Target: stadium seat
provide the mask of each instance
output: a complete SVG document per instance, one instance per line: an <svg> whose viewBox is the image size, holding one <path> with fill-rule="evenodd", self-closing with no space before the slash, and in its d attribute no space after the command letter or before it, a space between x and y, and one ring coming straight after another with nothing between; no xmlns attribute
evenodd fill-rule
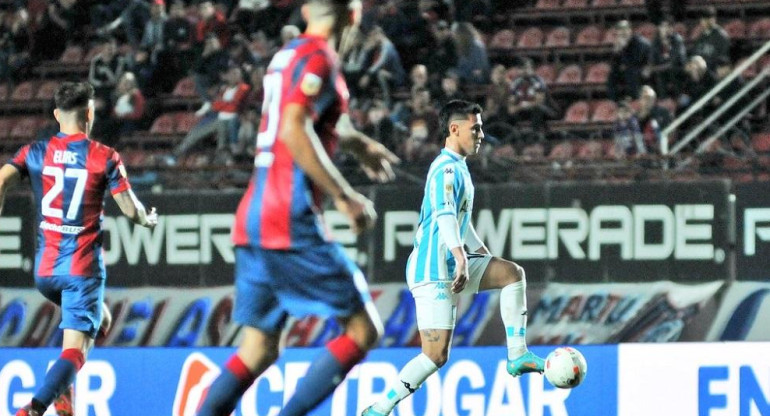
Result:
<svg viewBox="0 0 770 416"><path fill-rule="evenodd" d="M602 84L606 83L609 74L611 69L609 64L605 62L599 62L601 63L596 63L589 67L585 80L586 83L595 84Z"/></svg>
<svg viewBox="0 0 770 416"><path fill-rule="evenodd" d="M546 38L545 47L569 47L570 43L570 32L568 28L564 27L557 27L551 31Z"/></svg>
<svg viewBox="0 0 770 416"><path fill-rule="evenodd" d="M4 139L7 138L9 134L13 127L16 120L14 118L4 117L0 119L0 139ZM2 162L5 163L5 160Z"/></svg>
<svg viewBox="0 0 770 416"><path fill-rule="evenodd" d="M594 108L593 115L591 119L592 122L614 122L616 117L617 109L616 103L610 100L602 100L594 103Z"/></svg>
<svg viewBox="0 0 770 416"><path fill-rule="evenodd" d="M150 129L150 134L167 135L174 134L174 130L175 122L174 117L170 114L163 114L154 120Z"/></svg>
<svg viewBox="0 0 770 416"><path fill-rule="evenodd" d="M739 19L733 19L725 24L723 27L727 33L730 39L734 40L738 39L742 39L746 37L746 25L743 20Z"/></svg>
<svg viewBox="0 0 770 416"><path fill-rule="evenodd" d="M572 9L582 9L586 8L588 4L588 0L565 0L563 4L563 8Z"/></svg>
<svg viewBox="0 0 770 416"><path fill-rule="evenodd" d="M535 71L537 75L541 77L547 84L553 83L555 79L556 75L556 71L553 65L547 64L543 64L538 67Z"/></svg>
<svg viewBox="0 0 770 416"><path fill-rule="evenodd" d="M510 82L511 82L517 78L520 74L520 70L517 66L512 66L506 70L506 79Z"/></svg>
<svg viewBox="0 0 770 416"><path fill-rule="evenodd" d="M674 24L673 28L674 32L678 33L682 38L682 39L686 41L689 30L686 24L682 22L677 22L679 23Z"/></svg>
<svg viewBox="0 0 770 416"><path fill-rule="evenodd" d="M508 29L504 29L495 33L488 45L489 48L494 49L512 49L514 45L515 38L515 34L512 30Z"/></svg>
<svg viewBox="0 0 770 416"><path fill-rule="evenodd" d="M592 5L594 7L600 8L617 7L618 5L617 0L593 0Z"/></svg>
<svg viewBox="0 0 770 416"><path fill-rule="evenodd" d="M573 64L565 67L561 69L558 76L555 81L556 84L579 84L582 82L582 78L583 72L581 67L577 64Z"/></svg>
<svg viewBox="0 0 770 416"><path fill-rule="evenodd" d="M634 32L639 35L645 38L649 41L651 41L656 37L657 28L654 24L650 23L643 23L635 28Z"/></svg>
<svg viewBox="0 0 770 416"><path fill-rule="evenodd" d="M4 100L5 99L8 97L8 85L3 83L4 84L0 84L0 100Z"/></svg>
<svg viewBox="0 0 770 416"><path fill-rule="evenodd" d="M516 156L516 152L514 147L510 145L502 145L504 146L499 146L494 149L493 154L495 158L502 159L514 159Z"/></svg>
<svg viewBox="0 0 770 416"><path fill-rule="evenodd" d="M752 136L752 148L757 152L766 153L770 152L770 133L757 133Z"/></svg>
<svg viewBox="0 0 770 416"><path fill-rule="evenodd" d="M41 123L40 119L36 117L25 117L18 120L10 131L9 138L19 140L26 140L34 138L38 130Z"/></svg>
<svg viewBox="0 0 770 416"><path fill-rule="evenodd" d="M770 55L765 55L758 60L756 64L757 70L758 71L760 71L770 66Z"/></svg>
<svg viewBox="0 0 770 416"><path fill-rule="evenodd" d="M748 37L756 39L761 39L770 38L770 18L763 18L756 21L750 25L748 32Z"/></svg>
<svg viewBox="0 0 770 416"><path fill-rule="evenodd" d="M549 153L548 158L551 159L562 160L566 160L572 158L575 150L575 146L570 141L566 141L558 144L553 147Z"/></svg>
<svg viewBox="0 0 770 416"><path fill-rule="evenodd" d="M535 143L526 146L522 149L521 156L524 160L539 160L545 158L545 150L543 145L539 143Z"/></svg>
<svg viewBox="0 0 770 416"><path fill-rule="evenodd" d="M561 4L561 0L538 0L536 4L536 9L542 9L551 10L560 8Z"/></svg>
<svg viewBox="0 0 770 416"><path fill-rule="evenodd" d="M100 44L95 46L91 47L84 57L83 59L83 63L90 63L93 58L100 53L102 48Z"/></svg>
<svg viewBox="0 0 770 416"><path fill-rule="evenodd" d="M604 32L604 35L602 40L602 44L605 45L611 45L614 43L616 36L616 30L612 28L610 28Z"/></svg>
<svg viewBox="0 0 770 416"><path fill-rule="evenodd" d="M10 97L11 100L20 101L25 101L32 100L35 95L35 87L32 81L27 81L18 85L13 91Z"/></svg>
<svg viewBox="0 0 770 416"><path fill-rule="evenodd" d="M620 0L620 5L625 6L644 6L645 4L645 0Z"/></svg>
<svg viewBox="0 0 770 416"><path fill-rule="evenodd" d="M602 142L595 140L589 140L591 141L581 142L576 152L576 156L578 159L582 159L586 160L591 159L602 159L604 152L604 150Z"/></svg>
<svg viewBox="0 0 770 416"><path fill-rule="evenodd" d="M194 113L190 112L179 112L174 115L175 119L176 125L175 133L180 134L186 134L198 123L199 119Z"/></svg>
<svg viewBox="0 0 770 416"><path fill-rule="evenodd" d="M564 122L572 124L582 124L588 122L590 108L587 102L583 101L579 101L572 104L567 110L565 114Z"/></svg>
<svg viewBox="0 0 770 416"><path fill-rule="evenodd" d="M188 76L178 81L172 93L172 96L177 97L196 97L195 85L194 80L192 76Z"/></svg>
<svg viewBox="0 0 770 416"><path fill-rule="evenodd" d="M61 64L69 65L73 65L80 64L83 60L84 52L82 47L75 45L71 45L66 48L59 60Z"/></svg>
<svg viewBox="0 0 770 416"><path fill-rule="evenodd" d="M517 45L518 48L538 48L542 46L543 42L543 31L536 27L530 27L521 34L518 40Z"/></svg>
<svg viewBox="0 0 770 416"><path fill-rule="evenodd" d="M703 30L703 28L699 25L695 25L691 30L688 36L683 38L686 40L693 41L695 41L699 37Z"/></svg>
<svg viewBox="0 0 770 416"><path fill-rule="evenodd" d="M35 99L40 100L52 100L57 89L60 83L56 81L45 81L39 88L36 95L35 94Z"/></svg>
<svg viewBox="0 0 770 416"><path fill-rule="evenodd" d="M587 26L580 31L577 35L575 42L575 46L600 46L603 36L603 31L599 27L595 26Z"/></svg>

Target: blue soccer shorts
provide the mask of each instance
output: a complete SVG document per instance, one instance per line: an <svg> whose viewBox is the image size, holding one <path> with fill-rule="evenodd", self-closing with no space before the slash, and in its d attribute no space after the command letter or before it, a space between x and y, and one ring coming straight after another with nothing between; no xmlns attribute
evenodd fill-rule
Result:
<svg viewBox="0 0 770 416"><path fill-rule="evenodd" d="M281 331L289 315L299 318L311 315L325 318L332 317L347 317L363 309L372 300L362 271L346 256L340 244L328 243L322 245L293 250L270 250L254 247L235 247L235 305L233 315L236 322L273 334Z"/></svg>
<svg viewBox="0 0 770 416"><path fill-rule="evenodd" d="M77 330L85 333L95 339L102 321L102 306L105 288L105 279L100 277L87 277L63 275L55 276L35 277L36 286L41 293L51 301L61 307L62 321L58 328Z"/></svg>

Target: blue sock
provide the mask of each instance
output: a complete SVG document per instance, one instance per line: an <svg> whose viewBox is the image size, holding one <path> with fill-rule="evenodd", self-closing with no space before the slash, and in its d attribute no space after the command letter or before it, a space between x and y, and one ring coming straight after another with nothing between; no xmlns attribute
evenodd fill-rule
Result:
<svg viewBox="0 0 770 416"><path fill-rule="evenodd" d="M42 413L74 380L75 376L84 363L85 359L81 351L76 349L68 349L63 351L60 357L49 370L46 375L43 384L34 396L33 403L35 410Z"/></svg>
<svg viewBox="0 0 770 416"><path fill-rule="evenodd" d="M299 383L293 396L279 414L279 416L304 416L333 393L336 388L344 379L349 370L357 363L362 360L365 354L349 337L343 335L329 342L320 355L310 366L305 376Z"/></svg>
<svg viewBox="0 0 770 416"><path fill-rule="evenodd" d="M198 416L227 416L234 410L241 397L253 382L255 378L249 371L238 356L234 354L227 363L221 374L217 378L211 385L202 405L198 412Z"/></svg>

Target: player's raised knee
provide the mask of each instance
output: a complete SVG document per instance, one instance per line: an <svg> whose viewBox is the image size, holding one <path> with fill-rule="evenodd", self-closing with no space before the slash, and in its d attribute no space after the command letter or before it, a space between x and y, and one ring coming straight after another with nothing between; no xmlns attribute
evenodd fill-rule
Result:
<svg viewBox="0 0 770 416"><path fill-rule="evenodd" d="M432 351L424 352L428 357L436 366L440 368L444 366L448 360L449 356L449 352L448 349L438 351Z"/></svg>

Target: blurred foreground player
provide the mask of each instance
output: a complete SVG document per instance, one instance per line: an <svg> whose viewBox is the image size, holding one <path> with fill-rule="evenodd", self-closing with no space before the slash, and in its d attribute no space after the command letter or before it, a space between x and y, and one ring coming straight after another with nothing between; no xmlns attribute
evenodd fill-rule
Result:
<svg viewBox="0 0 770 416"><path fill-rule="evenodd" d="M123 213L135 223L151 228L157 224L157 215L154 208L148 213L132 192L120 157L115 150L87 138L94 121L94 89L89 83L62 83L55 95L56 108L53 114L60 126L60 132L51 138L26 145L20 149L9 163L0 168L0 214L2 209L6 191L24 176L29 176L36 203L38 231L35 264L35 282L38 289L44 296L61 307L63 338L61 355L48 371L41 387L35 394L31 402L17 411L16 416L38 416L43 414L48 406L69 387L78 371L82 367L100 329L110 317L103 303L106 274L103 260L101 218L103 210L105 190L109 190Z"/></svg>
<svg viewBox="0 0 770 416"><path fill-rule="evenodd" d="M343 149L355 155L371 178L386 181L394 177L391 165L398 159L383 146L354 130L347 114L348 90L339 68L339 59L334 46L343 54L349 46L361 14L361 1L333 0L308 0L301 10L308 24L304 34L286 44L273 58L264 79L265 96L255 158L255 170L248 188L238 208L233 233L236 250L234 319L243 326L243 338L237 351L225 365L221 374L212 384L199 411L200 416L229 415L242 395L259 375L275 362L279 353L279 336L289 315L300 317L311 315L339 318L344 333L331 341L313 363L280 416L305 415L331 394L347 373L376 343L382 330L382 324L371 299L363 274L344 253L340 245L329 241L319 217L321 197L324 193L333 197L336 208L348 217L355 231L359 232L371 226L376 216L371 201L353 190L328 158L335 150L338 138Z"/></svg>
<svg viewBox="0 0 770 416"><path fill-rule="evenodd" d="M526 285L524 270L519 265L492 255L478 237L471 222L474 196L474 187L465 161L466 157L477 154L484 137L480 106L467 101L453 100L444 105L439 114L440 131L446 135L444 148L429 169L413 250L407 262L406 273L407 282L415 300L417 323L420 334L422 351L402 369L383 398L363 411L362 416L387 416L399 402L416 391L427 378L446 363L456 322L457 295L461 293L476 293L480 290L500 289L500 311L505 328L508 351L507 371L513 376L544 371L544 360L528 351L525 340L527 315L525 291Z"/></svg>

